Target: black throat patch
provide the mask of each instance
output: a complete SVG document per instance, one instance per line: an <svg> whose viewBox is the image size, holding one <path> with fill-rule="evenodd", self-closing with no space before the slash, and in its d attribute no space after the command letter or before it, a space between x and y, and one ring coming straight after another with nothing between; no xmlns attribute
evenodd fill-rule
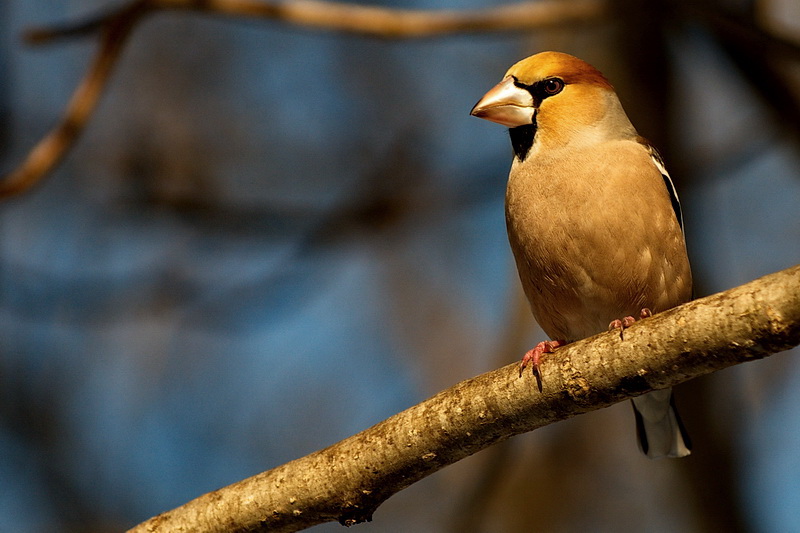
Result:
<svg viewBox="0 0 800 533"><path fill-rule="evenodd" d="M514 152L516 156L520 161L524 161L532 147L537 130L537 119L538 109L541 105L543 100L560 92L564 85L564 81L559 78L551 78L540 80L530 85L525 84L514 78L514 85L529 92L533 101L533 106L535 110L533 115L532 124L520 126L509 129L510 136ZM546 89L547 83L554 81L562 83L555 93L550 92Z"/></svg>
<svg viewBox="0 0 800 533"><path fill-rule="evenodd" d="M536 119L534 114L533 124L525 125L509 129L510 138L515 155L520 161L524 161L533 144L537 128Z"/></svg>

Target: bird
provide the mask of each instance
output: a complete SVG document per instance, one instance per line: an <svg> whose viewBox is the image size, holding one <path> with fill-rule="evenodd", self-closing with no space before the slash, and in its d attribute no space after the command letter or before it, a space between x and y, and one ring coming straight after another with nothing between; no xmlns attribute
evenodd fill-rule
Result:
<svg viewBox="0 0 800 533"><path fill-rule="evenodd" d="M548 50L514 63L500 82L486 93L473 108L470 114L508 127L514 156L508 179L505 201L506 229L521 283L534 317L549 339L526 353L519 366L520 375L529 364L541 390L540 360L556 356L558 347L609 330L618 330L620 335L633 323L692 299L692 278L683 231L683 217L675 187L657 150L635 130L610 82L599 70L577 57ZM649 458L689 456L691 442L676 409L672 389L662 389L632 398L640 450Z"/></svg>

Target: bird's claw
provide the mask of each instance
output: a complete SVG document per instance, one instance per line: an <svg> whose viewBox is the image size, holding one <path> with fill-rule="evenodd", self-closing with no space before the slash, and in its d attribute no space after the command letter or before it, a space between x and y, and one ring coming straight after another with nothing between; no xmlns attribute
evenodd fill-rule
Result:
<svg viewBox="0 0 800 533"><path fill-rule="evenodd" d="M623 332L637 321L631 316L627 316L623 318L611 321L608 327L608 331L619 330L620 339L624 340ZM648 318L652 316L652 311L648 308L642 308L640 312L640 319Z"/></svg>
<svg viewBox="0 0 800 533"><path fill-rule="evenodd" d="M522 377L524 369L530 364L532 368L532 372L536 379L539 391L542 392L542 382L540 370L540 362L542 354L547 353L551 353L558 347L566 343L562 341L542 341L524 355L519 366L519 375Z"/></svg>

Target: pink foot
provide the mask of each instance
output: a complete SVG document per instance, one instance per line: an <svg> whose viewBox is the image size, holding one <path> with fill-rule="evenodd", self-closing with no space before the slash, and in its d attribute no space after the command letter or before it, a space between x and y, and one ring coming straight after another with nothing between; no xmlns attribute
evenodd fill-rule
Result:
<svg viewBox="0 0 800 533"><path fill-rule="evenodd" d="M539 343L525 354L519 366L519 373L521 378L525 368L530 364L532 368L532 373L536 378L539 391L542 392L542 382L539 367L542 354L547 353L551 353L557 348L565 344L565 341L553 340L555 341L544 341Z"/></svg>
<svg viewBox="0 0 800 533"><path fill-rule="evenodd" d="M621 319L616 319L609 323L608 331L619 330L621 340L624 339L623 335L623 331L635 323L636 319L631 316L627 316ZM640 312L640 319L648 318L652 316L652 311L648 308L643 308Z"/></svg>

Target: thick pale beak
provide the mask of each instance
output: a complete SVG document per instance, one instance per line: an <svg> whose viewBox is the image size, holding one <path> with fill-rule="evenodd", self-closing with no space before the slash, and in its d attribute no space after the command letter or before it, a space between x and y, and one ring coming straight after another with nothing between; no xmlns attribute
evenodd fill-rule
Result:
<svg viewBox="0 0 800 533"><path fill-rule="evenodd" d="M471 115L498 123L512 128L533 123L535 110L532 95L527 91L514 85L514 77L508 76L484 95L482 99L471 110Z"/></svg>

